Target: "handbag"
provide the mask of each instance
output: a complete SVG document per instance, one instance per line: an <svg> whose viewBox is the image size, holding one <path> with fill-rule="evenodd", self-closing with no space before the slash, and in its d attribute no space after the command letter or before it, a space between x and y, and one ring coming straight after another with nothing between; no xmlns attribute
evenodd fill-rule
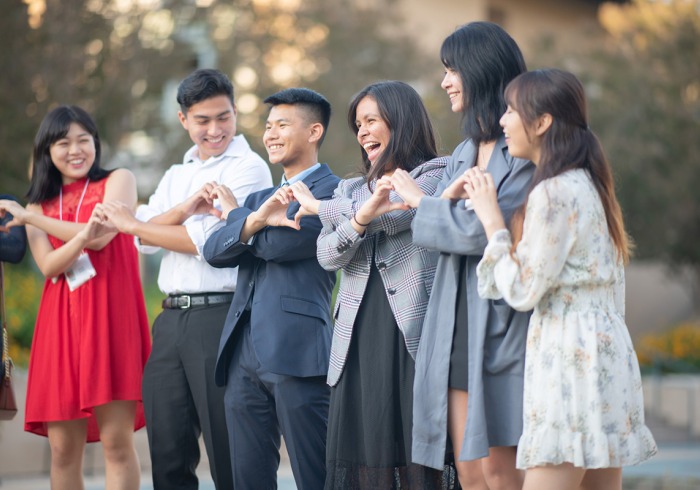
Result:
<svg viewBox="0 0 700 490"><path fill-rule="evenodd" d="M2 378L0 381L0 420L12 420L17 413L17 407L11 375L13 366L12 360L9 356L8 337L6 323L4 288L4 275L3 264L0 260L0 314L2 318L2 328L3 342L2 359L4 370Z"/></svg>

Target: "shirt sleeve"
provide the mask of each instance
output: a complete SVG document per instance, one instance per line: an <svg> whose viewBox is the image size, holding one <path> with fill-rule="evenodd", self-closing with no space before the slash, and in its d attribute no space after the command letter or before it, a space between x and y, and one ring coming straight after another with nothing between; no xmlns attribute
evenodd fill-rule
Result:
<svg viewBox="0 0 700 490"><path fill-rule="evenodd" d="M578 219L577 203L575 194L567 191L557 179L553 178L539 184L531 193L528 201L523 229L523 236L515 251L514 256L510 255L511 243L510 234L504 229L493 234L485 250L484 255L477 268L479 296L494 299L503 297L510 306L519 311L528 311L535 307L546 293L555 286L576 240L576 226Z"/></svg>
<svg viewBox="0 0 700 490"><path fill-rule="evenodd" d="M173 205L170 193L173 179L174 167L168 169L159 183L155 191L150 197L148 203L138 206L135 215L136 219L143 222L147 222L154 217L159 215L170 209ZM142 245L139 237L134 236L134 240L135 244L140 253L147 254L153 254L159 251L161 247L146 245Z"/></svg>
<svg viewBox="0 0 700 490"><path fill-rule="evenodd" d="M244 203L249 194L272 186L271 174L267 165L258 155L251 151L244 157L228 165L221 183L230 188L238 203ZM213 233L225 225L224 221L212 215L197 215L191 217L183 223L190 237L197 250L197 259L202 260L202 253L205 242Z"/></svg>

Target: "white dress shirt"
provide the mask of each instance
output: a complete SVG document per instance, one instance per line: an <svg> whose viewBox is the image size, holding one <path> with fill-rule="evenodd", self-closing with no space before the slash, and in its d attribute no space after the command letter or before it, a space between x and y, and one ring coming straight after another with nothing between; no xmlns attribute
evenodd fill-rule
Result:
<svg viewBox="0 0 700 490"><path fill-rule="evenodd" d="M272 186L271 173L265 161L251 149L243 134L234 137L224 153L204 161L199 159L196 145L185 153L182 164L174 164L166 172L148 203L137 208L136 218L145 222L169 210L187 199L208 182L216 182L228 186L241 205L249 194ZM226 222L210 214L192 216L183 223L198 253L194 255L164 250L157 283L164 294L171 294L235 291L238 268L215 269L201 257L201 251L208 237ZM140 252L147 254L155 253L160 247L142 245L136 237L136 245ZM219 207L217 200L214 206Z"/></svg>

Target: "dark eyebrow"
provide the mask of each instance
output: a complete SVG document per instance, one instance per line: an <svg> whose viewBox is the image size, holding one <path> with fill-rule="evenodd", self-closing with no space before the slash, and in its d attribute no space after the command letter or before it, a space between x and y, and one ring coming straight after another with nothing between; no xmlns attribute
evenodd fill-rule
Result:
<svg viewBox="0 0 700 490"><path fill-rule="evenodd" d="M194 115L193 118L199 120L207 120L212 119L208 116L202 115ZM225 115L231 114L231 110L226 110L214 116L213 117L213 118L217 118L221 117Z"/></svg>
<svg viewBox="0 0 700 490"><path fill-rule="evenodd" d="M284 118L279 118L272 120L273 119L268 119L266 122L266 124L268 124L284 122L290 123L291 121L291 119L286 118L282 117Z"/></svg>

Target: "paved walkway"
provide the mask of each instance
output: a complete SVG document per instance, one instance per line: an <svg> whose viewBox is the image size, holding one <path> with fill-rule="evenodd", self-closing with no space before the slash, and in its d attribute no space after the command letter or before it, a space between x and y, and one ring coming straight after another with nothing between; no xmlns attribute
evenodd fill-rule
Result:
<svg viewBox="0 0 700 490"><path fill-rule="evenodd" d="M661 420L648 417L647 422L659 445L660 451L656 457L638 466L625 468L623 474L624 490L700 490L700 439L690 437L686 430L670 427ZM22 429L24 407L20 406L20 413L12 422L0 422L0 490L49 490L48 472L49 454L47 439L26 433ZM85 490L102 490L104 485L101 447L97 444L90 444L85 458L86 480ZM150 478L150 465L145 429L136 433L136 444L143 470L141 490L154 490ZM278 479L280 490L296 490L287 455L283 453ZM206 453L202 449L202 462L198 470L201 490L215 490L209 474ZM24 389L25 374L18 370L16 378L17 400L23 405L25 396Z"/></svg>

